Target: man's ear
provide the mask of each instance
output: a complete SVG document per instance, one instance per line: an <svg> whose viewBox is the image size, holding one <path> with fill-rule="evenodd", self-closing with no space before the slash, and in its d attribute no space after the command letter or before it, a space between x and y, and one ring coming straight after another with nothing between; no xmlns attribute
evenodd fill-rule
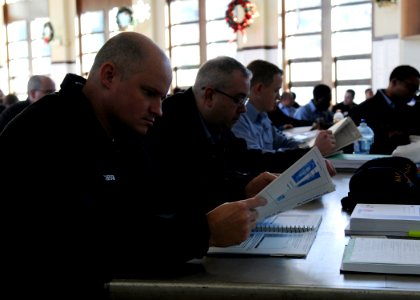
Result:
<svg viewBox="0 0 420 300"><path fill-rule="evenodd" d="M214 90L211 88L206 88L204 92L204 105L207 106L212 106L213 104L213 100Z"/></svg>
<svg viewBox="0 0 420 300"><path fill-rule="evenodd" d="M110 87L115 77L116 71L115 65L112 63L106 63L102 65L100 69L100 75L101 83L108 88Z"/></svg>

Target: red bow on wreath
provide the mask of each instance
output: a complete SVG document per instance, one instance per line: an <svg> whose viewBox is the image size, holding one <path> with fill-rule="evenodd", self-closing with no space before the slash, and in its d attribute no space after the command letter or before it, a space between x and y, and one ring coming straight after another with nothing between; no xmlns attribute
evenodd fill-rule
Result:
<svg viewBox="0 0 420 300"><path fill-rule="evenodd" d="M255 15L256 10L255 5L251 1L247 0L233 0L228 4L228 8L226 11L226 15L225 19L228 25L233 29L235 33L239 31L244 34L245 29L249 27L253 22ZM244 16L243 20L239 22L237 18L233 12L237 5L240 5L244 10Z"/></svg>

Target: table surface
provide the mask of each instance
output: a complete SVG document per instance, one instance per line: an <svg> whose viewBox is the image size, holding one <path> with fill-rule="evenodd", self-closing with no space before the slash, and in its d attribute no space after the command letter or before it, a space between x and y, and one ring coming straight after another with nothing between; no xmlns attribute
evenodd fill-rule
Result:
<svg viewBox="0 0 420 300"><path fill-rule="evenodd" d="M420 276L359 273L340 273L340 266L344 248L349 239L344 234L344 229L349 220L349 215L341 210L341 198L347 195L349 179L352 173L339 173L332 179L337 186L335 191L296 209L298 212L322 214L323 219L314 243L307 258L266 257L206 257L201 260L193 260L190 264L203 269L193 274L184 275L168 279L160 279L146 280L142 279L116 280L111 283L110 290L114 299L260 299L415 299L420 300Z"/></svg>

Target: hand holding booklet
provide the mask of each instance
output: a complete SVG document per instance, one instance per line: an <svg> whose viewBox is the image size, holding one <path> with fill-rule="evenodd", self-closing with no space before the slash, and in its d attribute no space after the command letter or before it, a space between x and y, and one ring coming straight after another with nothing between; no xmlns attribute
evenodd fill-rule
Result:
<svg viewBox="0 0 420 300"><path fill-rule="evenodd" d="M314 147L294 164L256 195L267 200L267 205L256 208L259 214L257 226L252 232L250 237L240 245L228 247L210 247L208 254L245 254L279 256L306 257L314 241L321 222L321 215L297 214L286 212L302 204L317 198L336 189L327 170L325 161L318 149Z"/></svg>

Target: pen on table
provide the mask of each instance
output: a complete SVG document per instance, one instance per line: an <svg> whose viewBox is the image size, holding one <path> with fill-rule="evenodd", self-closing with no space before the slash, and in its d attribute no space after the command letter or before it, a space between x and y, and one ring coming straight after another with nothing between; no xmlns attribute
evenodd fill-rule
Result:
<svg viewBox="0 0 420 300"><path fill-rule="evenodd" d="M409 237L413 237L420 238L420 231L410 230L412 231L408 231L408 235Z"/></svg>

